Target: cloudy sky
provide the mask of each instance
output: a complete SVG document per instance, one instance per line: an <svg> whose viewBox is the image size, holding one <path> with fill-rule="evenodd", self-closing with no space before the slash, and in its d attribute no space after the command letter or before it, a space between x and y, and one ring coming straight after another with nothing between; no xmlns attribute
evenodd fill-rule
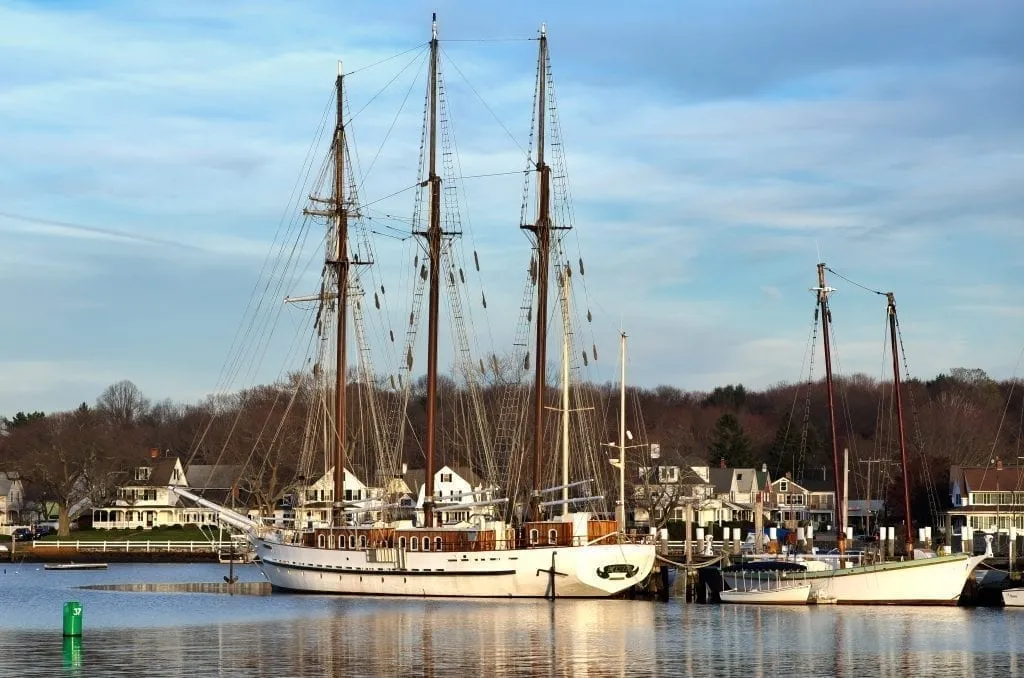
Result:
<svg viewBox="0 0 1024 678"><path fill-rule="evenodd" d="M530 117L537 27L547 22L576 217L574 243L584 255L595 341L604 346L602 380L614 380L614 341L620 323L631 335L630 381L700 391L736 381L754 388L799 379L812 317L816 261L868 287L896 292L911 374L926 378L955 366L981 367L997 378L1015 376L1024 336L1024 11L1019 2L572 2L460 3L452 2L15 2L0 5L0 285L5 301L0 346L0 414L75 407L118 379L132 379L152 399L196 400L217 389L237 329L329 101L339 58L350 72L354 136L364 169L377 154L363 197L371 201L414 183L422 89L415 79L432 9L439 13L444 65L464 175L521 171ZM529 247L519 230L520 176L467 180L463 215L482 260L492 351L509 346ZM884 301L834 277L833 312L842 371L881 377ZM247 377L257 382L276 378L288 345L277 343ZM394 213L413 210L407 194L384 204Z"/></svg>

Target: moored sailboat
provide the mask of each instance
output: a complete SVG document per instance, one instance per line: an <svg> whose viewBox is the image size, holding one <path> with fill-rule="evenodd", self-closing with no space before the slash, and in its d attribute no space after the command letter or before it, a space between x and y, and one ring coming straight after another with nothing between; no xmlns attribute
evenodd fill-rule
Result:
<svg viewBox="0 0 1024 678"><path fill-rule="evenodd" d="M939 555L914 548L912 533L913 526L909 485L909 468L903 422L899 354L897 348L897 319L894 294L887 295L887 320L892 358L894 398L903 483L903 505L906 524L906 560L870 563L847 561L843 556L845 549L845 515L836 521L836 534L840 555L835 567L804 572L797 576L811 584L811 598L844 604L896 604L955 605L968 579L984 557L967 554ZM847 489L840 481L839 451L834 400L830 337L831 312L828 303L832 288L827 286L825 276L826 264L818 263L818 286L811 290L817 294L817 305L822 324L826 384L837 506L842 506Z"/></svg>
<svg viewBox="0 0 1024 678"><path fill-rule="evenodd" d="M442 190L438 167L438 39L435 19L430 44L426 147L427 175L422 185L428 189L428 227L417 235L424 237L423 279L428 281L425 459L422 524L398 517L397 505L368 501L344 502L347 445L345 400L350 268L361 263L349 254L347 234L352 199L346 194L346 128L343 103L343 74L336 81L337 117L333 142L334 178L331 198L317 199L328 207L315 213L328 217L333 229L326 265L336 287L328 293L336 315L335 372L333 426L329 440L333 462L330 525L291 529L269 526L180 488L171 488L178 494L217 511L222 519L250 536L264 574L276 589L308 592L414 596L533 597L606 597L645 581L654 565L655 545L625 535L624 524L600 519L588 511L570 512L570 481L565 460L562 486L550 488L541 487L547 329L547 291L552 232L556 229L549 208L551 175L544 159L545 76L547 69L547 35L541 28L536 117L539 131L535 170L538 177L538 210L534 224L526 227L535 236L537 255L537 321L533 487L524 522L515 523L512 511L481 510L470 525L439 525L438 513L456 507L496 507L516 499L472 492L471 502L444 503L465 497L434 497L438 386L438 318L444 239L451 234L442 230ZM354 524L353 517L372 514L381 517L371 524ZM562 490L562 500L542 501L544 493ZM561 516L545 517L543 509L562 505ZM564 268L561 278L568 289L569 267ZM563 418L568 419L568 404L563 394ZM568 455L568 443L563 441L563 455Z"/></svg>

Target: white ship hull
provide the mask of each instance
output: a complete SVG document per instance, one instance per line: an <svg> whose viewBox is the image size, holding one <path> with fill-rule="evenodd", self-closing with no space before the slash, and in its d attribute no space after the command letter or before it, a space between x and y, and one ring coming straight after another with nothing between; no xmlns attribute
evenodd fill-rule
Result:
<svg viewBox="0 0 1024 678"><path fill-rule="evenodd" d="M736 589L720 592L720 598L723 603L762 604L778 604L801 605L808 604L811 590L811 584L792 584L775 588L753 589L744 590Z"/></svg>
<svg viewBox="0 0 1024 678"><path fill-rule="evenodd" d="M605 597L616 594L644 581L652 571L656 547L652 544L598 544L578 546L460 552L416 552L392 548L373 548L358 550L335 550L287 544L255 538L254 542L262 571L275 589L304 592L366 595L473 597Z"/></svg>
<svg viewBox="0 0 1024 678"><path fill-rule="evenodd" d="M967 580L986 556L970 556L960 554L908 561L899 561L812 572L788 572L780 575L781 580L811 584L811 601L846 604L895 605L956 605ZM740 573L727 573L724 578L731 584L742 582Z"/></svg>

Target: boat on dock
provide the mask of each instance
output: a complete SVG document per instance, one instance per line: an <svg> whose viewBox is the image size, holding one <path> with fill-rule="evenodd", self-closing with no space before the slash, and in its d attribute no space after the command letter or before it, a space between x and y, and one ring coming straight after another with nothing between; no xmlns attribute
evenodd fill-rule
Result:
<svg viewBox="0 0 1024 678"><path fill-rule="evenodd" d="M108 569L108 563L76 563L70 562L68 563L44 563L44 570L103 570Z"/></svg>

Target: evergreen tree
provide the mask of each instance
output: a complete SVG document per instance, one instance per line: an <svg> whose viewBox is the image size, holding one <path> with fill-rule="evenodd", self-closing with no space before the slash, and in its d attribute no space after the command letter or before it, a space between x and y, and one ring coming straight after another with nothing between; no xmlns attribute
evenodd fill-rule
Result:
<svg viewBox="0 0 1024 678"><path fill-rule="evenodd" d="M712 432L712 438L709 448L709 464L718 465L723 458L727 465L733 467L744 467L754 465L751 442L745 433L737 417L731 413L725 413L718 419Z"/></svg>

